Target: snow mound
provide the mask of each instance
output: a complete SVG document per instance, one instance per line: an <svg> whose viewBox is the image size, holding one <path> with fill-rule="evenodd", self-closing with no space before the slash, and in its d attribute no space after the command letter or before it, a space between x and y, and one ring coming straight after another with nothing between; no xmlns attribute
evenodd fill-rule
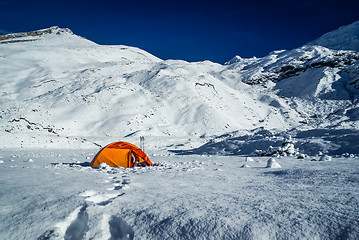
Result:
<svg viewBox="0 0 359 240"><path fill-rule="evenodd" d="M319 159L319 161L332 161L332 157L327 155L322 155Z"/></svg>
<svg viewBox="0 0 359 240"><path fill-rule="evenodd" d="M266 168L281 168L281 165L273 158L269 158L271 159L268 159Z"/></svg>
<svg viewBox="0 0 359 240"><path fill-rule="evenodd" d="M249 162L253 162L254 160L254 159L250 157L246 157L246 160L244 161Z"/></svg>
<svg viewBox="0 0 359 240"><path fill-rule="evenodd" d="M353 154L348 153L344 153L343 152L342 157L349 158L355 158L355 155Z"/></svg>
<svg viewBox="0 0 359 240"><path fill-rule="evenodd" d="M250 166L246 164L245 164L240 167L242 168L250 168Z"/></svg>
<svg viewBox="0 0 359 240"><path fill-rule="evenodd" d="M98 168L98 169L112 171L110 170L114 169L105 163L101 163Z"/></svg>

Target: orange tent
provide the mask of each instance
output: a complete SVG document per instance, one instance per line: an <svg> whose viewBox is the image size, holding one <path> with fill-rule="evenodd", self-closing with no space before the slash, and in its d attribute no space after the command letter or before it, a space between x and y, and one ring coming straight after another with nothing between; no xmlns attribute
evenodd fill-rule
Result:
<svg viewBox="0 0 359 240"><path fill-rule="evenodd" d="M153 166L153 164L145 153L141 149L134 145L126 142L114 142L101 149L96 155L90 163L91 167L98 167L101 163L105 163L111 167L119 167L130 168L136 166Z"/></svg>

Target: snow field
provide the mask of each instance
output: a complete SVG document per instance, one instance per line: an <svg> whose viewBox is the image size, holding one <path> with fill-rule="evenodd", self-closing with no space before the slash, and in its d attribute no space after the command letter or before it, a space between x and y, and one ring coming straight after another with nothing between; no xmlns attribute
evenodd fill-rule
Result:
<svg viewBox="0 0 359 240"><path fill-rule="evenodd" d="M164 149L173 144L175 149L191 149L209 142L224 134L241 131L244 135L261 128L273 132L285 133L294 129L306 131L320 129L330 129L356 131L358 127L358 88L356 80L358 73L358 53L351 51L337 51L318 46L305 46L289 51L275 51L266 57L246 59L237 57L225 65L205 61L201 62L189 62L178 60L162 60L140 49L120 45L116 46L102 46L75 35L69 30L54 27L35 37L17 38L20 42L0 44L0 77L1 87L0 130L4 135L0 140L2 146L8 148L36 148L40 145L52 148L94 147L107 144L109 139L136 142L141 135L149 139L165 139L150 145L149 149L159 148ZM21 42L22 39L32 39L37 41Z"/></svg>
<svg viewBox="0 0 359 240"><path fill-rule="evenodd" d="M359 239L358 193L359 185L358 171L359 115L358 89L359 53L354 51L337 51L319 46L305 46L289 51L275 51L262 58L243 59L237 56L224 65L207 61L191 63L179 60L161 60L140 49L124 46L101 46L73 34L70 30L53 27L36 36L2 40L0 46L0 80L1 84L0 113L0 146L0 239L89 239L93 240L114 239ZM122 139L138 145L139 136L146 136L146 151L157 166L131 169L111 168L105 164L96 169L89 168L89 162L99 149L92 149ZM330 46L345 45L357 50L357 36L358 22L322 37L317 42Z"/></svg>
<svg viewBox="0 0 359 240"><path fill-rule="evenodd" d="M0 194L0 239L186 239L339 239L356 239L359 235L359 217L356 210L359 206L357 190L359 186L358 167L359 161L355 158L334 158L330 161L310 161L310 157L306 159L296 159L292 157L285 157L274 159L283 167L279 169L266 168L269 157L252 157L253 161L246 161L246 157L207 156L159 156L150 158L158 166L143 168L126 169L120 168L114 169L103 166L95 170L88 166L88 158L94 155L98 150L24 150L20 151L6 150L1 153L4 163L0 165L2 187ZM240 168L244 163L251 168ZM31 157L32 163L28 162Z"/></svg>

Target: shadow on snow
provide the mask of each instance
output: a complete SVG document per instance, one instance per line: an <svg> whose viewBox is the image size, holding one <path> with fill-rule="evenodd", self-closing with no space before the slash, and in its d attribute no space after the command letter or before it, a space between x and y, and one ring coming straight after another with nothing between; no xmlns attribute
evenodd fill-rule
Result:
<svg viewBox="0 0 359 240"><path fill-rule="evenodd" d="M359 154L359 130L351 129L317 129L302 131L293 130L285 133L275 133L262 129L254 133L242 136L232 136L236 133L218 136L214 138L205 144L197 148L185 150L170 150L170 151L179 155L190 155L194 154L201 155L241 155L246 156L251 155L255 155L256 150L266 151L271 147L280 147L285 140L286 137L290 136L293 138L295 148L298 148L300 153L304 153L310 155L317 155L320 151L330 155L340 155L346 153L355 154Z"/></svg>

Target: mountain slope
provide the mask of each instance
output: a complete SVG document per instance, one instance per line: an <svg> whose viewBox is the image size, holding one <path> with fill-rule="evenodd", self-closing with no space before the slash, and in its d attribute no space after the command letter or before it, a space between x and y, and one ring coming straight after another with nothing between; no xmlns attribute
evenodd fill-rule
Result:
<svg viewBox="0 0 359 240"><path fill-rule="evenodd" d="M226 133L236 132L237 135L250 134L256 129L265 129L275 132L284 132L298 128L307 130L320 127L343 128L357 128L359 119L355 117L359 106L357 101L359 88L358 73L358 53L351 51L337 51L317 46L307 46L289 51L277 51L264 58L243 59L238 57L233 59L226 66L206 61L193 63L176 60L163 61L140 49L124 46L101 46L73 34L69 29L53 28L27 33L6 35L0 38L0 69L1 93L0 108L1 112L0 129L5 135L0 140L4 147L73 146L85 146L104 145L109 142L121 139L136 142L141 135L147 137L149 149L188 148L197 147Z"/></svg>
<svg viewBox="0 0 359 240"><path fill-rule="evenodd" d="M308 43L310 45L318 45L337 50L352 50L359 51L359 21L358 21L349 25L340 27L340 28L331 32L325 34L319 38L315 40Z"/></svg>
<svg viewBox="0 0 359 240"><path fill-rule="evenodd" d="M141 134L148 136L163 136L179 138L206 136L239 129L246 129L261 126L259 120L267 118L272 122L270 128L280 127L287 128L282 118L274 116L270 107L256 100L262 96L248 90L254 88L242 83L240 89L234 89L224 84L219 74L225 66L208 62L190 63L182 61L162 61L141 50L123 46L100 46L78 37L67 31L63 31L63 35L72 42L67 45L55 45L59 41L57 32L46 32L32 42L14 42L0 45L2 54L1 77L3 94L2 105L2 128L11 135L27 133L32 138L38 139L35 135L51 130L55 136L72 137L85 137L109 136L115 139L130 135L136 138ZM50 137L50 141L57 141ZM253 106L264 108L259 109Z"/></svg>

